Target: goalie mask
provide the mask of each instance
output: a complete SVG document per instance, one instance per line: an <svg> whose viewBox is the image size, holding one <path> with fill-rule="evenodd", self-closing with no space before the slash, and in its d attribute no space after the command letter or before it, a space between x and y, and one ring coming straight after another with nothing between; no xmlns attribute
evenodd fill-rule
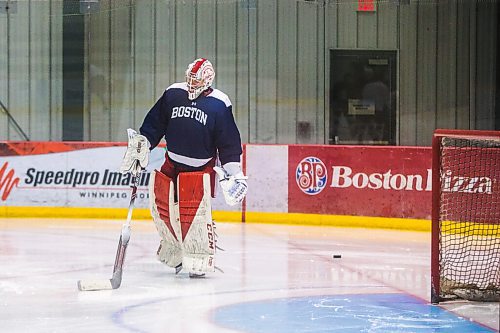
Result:
<svg viewBox="0 0 500 333"><path fill-rule="evenodd" d="M186 74L186 79L188 90L188 98L192 100L196 99L201 93L210 87L215 77L215 72L211 62L203 58L201 58L196 60L187 67Z"/></svg>

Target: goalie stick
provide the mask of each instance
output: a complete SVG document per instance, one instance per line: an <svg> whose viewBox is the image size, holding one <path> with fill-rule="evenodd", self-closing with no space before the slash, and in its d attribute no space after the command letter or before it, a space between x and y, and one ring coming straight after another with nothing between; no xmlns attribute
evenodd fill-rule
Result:
<svg viewBox="0 0 500 333"><path fill-rule="evenodd" d="M93 280L90 279L86 280L78 280L78 290L83 291L110 290L119 288L121 284L123 271L123 265L127 247L130 237L131 231L130 224L135 200L137 196L137 188L140 177L140 173L137 175L133 175L132 182L132 192L126 221L122 227L120 237L116 254L112 277L111 279Z"/></svg>

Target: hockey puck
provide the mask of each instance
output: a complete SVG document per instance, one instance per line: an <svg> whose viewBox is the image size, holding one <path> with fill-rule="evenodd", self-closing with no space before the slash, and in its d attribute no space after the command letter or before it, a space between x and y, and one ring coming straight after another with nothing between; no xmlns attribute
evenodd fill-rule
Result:
<svg viewBox="0 0 500 333"><path fill-rule="evenodd" d="M337 254L332 256L334 257L332 258L336 259L341 258L341 255Z"/></svg>

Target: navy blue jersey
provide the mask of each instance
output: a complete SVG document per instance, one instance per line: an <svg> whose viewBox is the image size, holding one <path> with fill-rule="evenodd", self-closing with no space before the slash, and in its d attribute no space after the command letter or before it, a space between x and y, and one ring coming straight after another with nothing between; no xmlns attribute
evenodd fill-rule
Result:
<svg viewBox="0 0 500 333"><path fill-rule="evenodd" d="M202 94L193 101L188 99L187 84L183 83L175 83L168 87L146 116L139 132L147 138L153 148L158 145L162 137L165 138L169 157L174 161L192 167L199 167L204 165L218 154L220 160L223 165L229 162L240 162L240 156L242 152L240 134L234 120L231 103L227 95L215 88L207 95Z"/></svg>

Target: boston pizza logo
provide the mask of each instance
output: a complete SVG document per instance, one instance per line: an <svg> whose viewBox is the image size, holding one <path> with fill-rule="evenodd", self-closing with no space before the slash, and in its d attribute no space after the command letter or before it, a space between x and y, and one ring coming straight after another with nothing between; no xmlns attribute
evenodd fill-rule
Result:
<svg viewBox="0 0 500 333"><path fill-rule="evenodd" d="M309 195L315 195L321 192L325 188L327 181L327 170L323 162L319 158L313 157L305 157L298 165L296 171L296 181L299 188L305 193Z"/></svg>

